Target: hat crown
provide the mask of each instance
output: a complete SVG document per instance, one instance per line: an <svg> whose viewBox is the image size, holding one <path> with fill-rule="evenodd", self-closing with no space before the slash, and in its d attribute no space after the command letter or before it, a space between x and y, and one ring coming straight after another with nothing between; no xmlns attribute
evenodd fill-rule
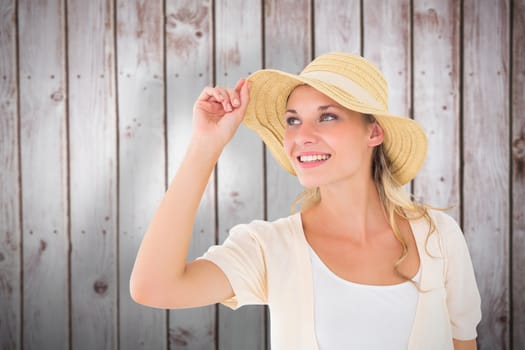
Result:
<svg viewBox="0 0 525 350"><path fill-rule="evenodd" d="M349 93L359 95L355 97L376 106L377 109L388 111L388 89L387 82L379 69L369 61L360 56L347 53L334 52L325 54L319 56L308 65L304 69L300 74L302 76L307 76L321 80Z"/></svg>

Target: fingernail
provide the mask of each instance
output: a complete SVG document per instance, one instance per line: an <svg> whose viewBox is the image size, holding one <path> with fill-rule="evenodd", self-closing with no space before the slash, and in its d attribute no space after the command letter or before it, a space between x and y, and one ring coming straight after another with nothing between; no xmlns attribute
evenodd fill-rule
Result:
<svg viewBox="0 0 525 350"><path fill-rule="evenodd" d="M238 99L235 99L232 101L233 105L238 106L240 103Z"/></svg>
<svg viewBox="0 0 525 350"><path fill-rule="evenodd" d="M231 110L232 112L232 106L228 103L226 106L226 111L230 112Z"/></svg>

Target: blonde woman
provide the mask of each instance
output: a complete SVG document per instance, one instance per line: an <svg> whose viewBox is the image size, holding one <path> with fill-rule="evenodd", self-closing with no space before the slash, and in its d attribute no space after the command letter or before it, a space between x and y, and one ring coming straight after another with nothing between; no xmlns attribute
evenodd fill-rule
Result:
<svg viewBox="0 0 525 350"><path fill-rule="evenodd" d="M131 295L136 302L157 308L185 308L222 303L234 309L247 304L267 304L271 317L272 350L393 349L476 349L476 327L481 319L479 294L467 246L458 225L447 215L414 202L401 188L417 174L426 156L427 142L422 128L411 119L388 113L386 82L378 69L362 57L344 53L328 53L315 59L298 75L272 70L261 70L238 82L236 88L206 87L194 105L192 138L183 161L152 221L140 247L131 277ZM283 168L296 176L305 189L300 212L273 222L258 221L234 226L224 244L210 248L202 258L186 262L196 210L211 173L222 151L243 121L259 135Z"/></svg>

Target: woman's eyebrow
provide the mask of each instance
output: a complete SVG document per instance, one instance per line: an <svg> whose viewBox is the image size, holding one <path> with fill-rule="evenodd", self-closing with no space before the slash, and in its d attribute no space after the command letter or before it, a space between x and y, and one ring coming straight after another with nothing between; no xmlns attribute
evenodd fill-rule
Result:
<svg viewBox="0 0 525 350"><path fill-rule="evenodd" d="M318 109L319 111L323 111L328 109L331 108L338 108L338 106L330 104L331 105L327 105L319 106Z"/></svg>
<svg viewBox="0 0 525 350"><path fill-rule="evenodd" d="M297 114L297 111L293 109L288 109L284 112L287 113Z"/></svg>

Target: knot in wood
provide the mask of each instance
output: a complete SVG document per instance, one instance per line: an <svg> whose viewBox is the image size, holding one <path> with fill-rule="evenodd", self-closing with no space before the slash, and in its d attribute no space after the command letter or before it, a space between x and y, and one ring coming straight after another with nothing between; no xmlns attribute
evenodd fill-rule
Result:
<svg viewBox="0 0 525 350"><path fill-rule="evenodd" d="M108 288L108 285L106 281L101 280L97 280L96 282L95 280L94 286L93 286L96 293L100 295L104 295L106 292Z"/></svg>
<svg viewBox="0 0 525 350"><path fill-rule="evenodd" d="M187 329L181 327L177 327L177 329L170 329L169 333L170 341L171 342L180 347L186 347L190 344L192 339L195 338L191 331Z"/></svg>
<svg viewBox="0 0 525 350"><path fill-rule="evenodd" d="M56 91L51 95L51 99L56 102L59 102L63 100L64 99L64 95L63 95L62 91Z"/></svg>
<svg viewBox="0 0 525 350"><path fill-rule="evenodd" d="M525 139L522 137L513 142L512 152L514 157L516 161L521 161L525 160Z"/></svg>
<svg viewBox="0 0 525 350"><path fill-rule="evenodd" d="M175 14L171 14L166 17L166 25L171 28L176 28L177 26L177 20Z"/></svg>

